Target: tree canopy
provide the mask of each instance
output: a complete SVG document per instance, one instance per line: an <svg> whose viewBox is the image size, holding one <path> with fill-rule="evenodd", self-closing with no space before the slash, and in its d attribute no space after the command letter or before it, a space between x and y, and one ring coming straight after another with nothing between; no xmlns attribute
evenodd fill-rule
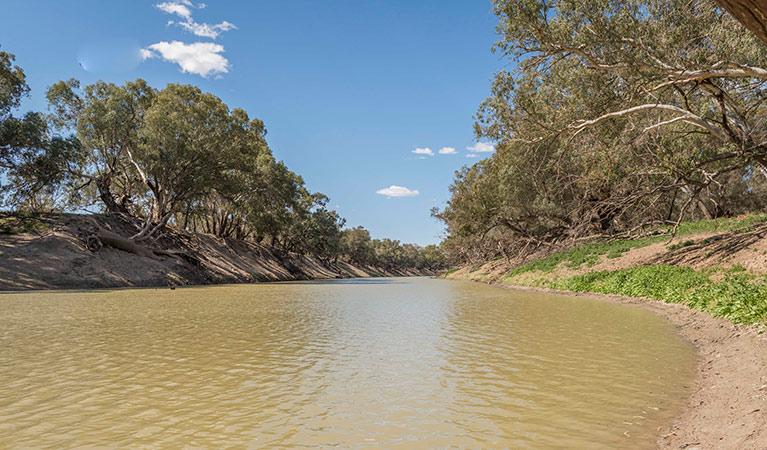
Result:
<svg viewBox="0 0 767 450"><path fill-rule="evenodd" d="M456 174L448 207L435 213L448 225L448 244L464 259L473 253L514 254L557 242L640 233L652 226L677 223L692 217L716 217L763 206L767 158L765 118L767 47L730 15L709 1L569 0L496 0L493 7L499 19L497 29L500 38L493 48L509 62L509 68L496 73L490 95L479 107L475 129L478 137L494 140L499 150L492 158Z"/></svg>

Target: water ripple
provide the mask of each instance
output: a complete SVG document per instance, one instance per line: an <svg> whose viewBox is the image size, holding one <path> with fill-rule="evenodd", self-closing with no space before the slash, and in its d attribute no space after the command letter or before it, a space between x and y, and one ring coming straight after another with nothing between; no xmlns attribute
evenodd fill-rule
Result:
<svg viewBox="0 0 767 450"><path fill-rule="evenodd" d="M515 293L478 285L440 281L403 279L385 283L294 283L167 290L141 290L7 294L0 297L0 447L140 446L148 448L241 446L271 448L322 447L365 448L574 448L653 447L657 425L668 423L681 406L695 363L693 349L678 338L669 324L643 311L588 300Z"/></svg>

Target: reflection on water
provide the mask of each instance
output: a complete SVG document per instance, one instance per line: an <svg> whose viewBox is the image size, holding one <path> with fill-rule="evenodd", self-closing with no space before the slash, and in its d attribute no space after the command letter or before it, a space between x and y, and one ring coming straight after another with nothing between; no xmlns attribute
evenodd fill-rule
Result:
<svg viewBox="0 0 767 450"><path fill-rule="evenodd" d="M158 447L243 445L253 447L431 448L453 446L472 448L574 448L654 447L658 426L669 424L681 406L696 363L693 351L666 322L642 310L581 299L517 293L475 284L422 279L398 279L210 287L169 290L134 290L16 294L0 294L0 447L134 446Z"/></svg>

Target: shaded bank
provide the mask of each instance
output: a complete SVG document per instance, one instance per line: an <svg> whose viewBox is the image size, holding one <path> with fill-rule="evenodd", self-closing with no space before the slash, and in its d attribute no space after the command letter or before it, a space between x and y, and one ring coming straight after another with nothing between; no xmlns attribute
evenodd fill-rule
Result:
<svg viewBox="0 0 767 450"><path fill-rule="evenodd" d="M148 258L105 246L94 253L87 248L87 237L93 230L94 222L124 236L132 235L130 225L119 219L71 214L45 215L31 224L18 225L0 230L0 290L61 289L134 287L213 284L357 277L428 275L430 272L411 269L391 269L328 261L314 256L284 253L274 248L234 239L217 238L211 235L169 231L155 243L158 248L179 252L179 256Z"/></svg>

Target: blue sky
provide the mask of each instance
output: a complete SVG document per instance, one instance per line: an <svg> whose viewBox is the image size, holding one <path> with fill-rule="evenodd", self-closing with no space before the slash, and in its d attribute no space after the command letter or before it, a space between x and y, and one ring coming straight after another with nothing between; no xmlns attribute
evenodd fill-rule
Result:
<svg viewBox="0 0 767 450"><path fill-rule="evenodd" d="M59 80L74 77L86 84L101 80L118 83L142 77L158 89L171 82L194 84L222 98L231 107L240 107L264 121L268 130L267 140L275 156L304 178L309 189L326 194L349 226L363 225L377 238L389 237L423 245L439 242L443 226L429 216L431 207L445 205L454 171L491 153L467 150L477 144L473 135L473 116L480 102L489 94L491 77L505 63L489 50L495 39L495 20L489 0L424 0L354 1L262 0L193 2L189 0L80 0L76 1L0 0L3 25L0 29L0 49L16 55L16 62L26 71L32 92L22 109L45 110L44 88ZM476 150L492 150L482 145Z"/></svg>

